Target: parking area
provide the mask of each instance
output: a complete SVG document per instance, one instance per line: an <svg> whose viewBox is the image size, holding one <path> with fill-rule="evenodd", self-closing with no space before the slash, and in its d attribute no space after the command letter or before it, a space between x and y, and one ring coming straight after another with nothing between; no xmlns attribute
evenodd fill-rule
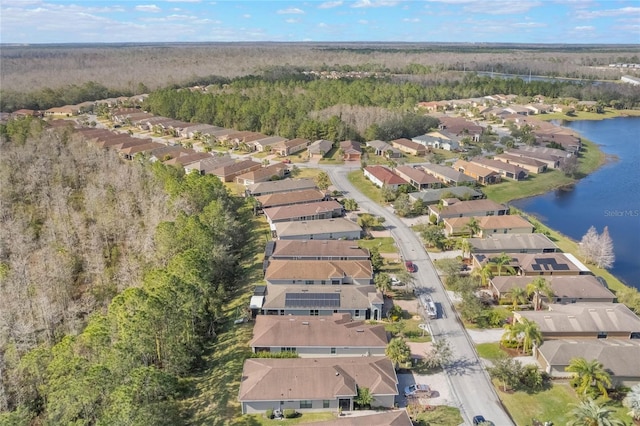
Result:
<svg viewBox="0 0 640 426"><path fill-rule="evenodd" d="M432 393L430 398L418 398L421 404L426 405L449 405L456 406L457 404L453 400L448 381L444 373L439 373L427 375L421 375L413 373L407 373L403 374L398 374L399 387L399 395L396 400L398 407L403 408L407 406L408 400L403 394L405 387L415 383L426 384L430 386Z"/></svg>

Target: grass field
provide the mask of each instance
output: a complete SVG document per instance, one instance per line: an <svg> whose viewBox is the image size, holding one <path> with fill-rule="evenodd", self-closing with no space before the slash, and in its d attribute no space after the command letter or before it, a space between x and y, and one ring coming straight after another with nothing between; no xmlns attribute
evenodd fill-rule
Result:
<svg viewBox="0 0 640 426"><path fill-rule="evenodd" d="M358 245L363 248L369 249L374 248L378 248L380 253L397 253L398 249L395 243L395 240L391 237L379 237L371 239L363 239L358 241Z"/></svg>
<svg viewBox="0 0 640 426"><path fill-rule="evenodd" d="M273 419L266 419L264 415L249 415L244 417L244 422L238 423L234 423L234 425L261 426L290 425L294 425L331 420L337 419L336 415L330 412L320 412L316 413L305 413L296 418L279 420Z"/></svg>
<svg viewBox="0 0 640 426"><path fill-rule="evenodd" d="M416 416L415 420L417 425L440 426L461 425L464 421L458 408L447 406L436 406L434 410L421 413Z"/></svg>
<svg viewBox="0 0 640 426"><path fill-rule="evenodd" d="M476 349L480 357L490 360L496 360L508 354L501 349L499 342L493 342L491 343L482 343L476 345Z"/></svg>
<svg viewBox="0 0 640 426"><path fill-rule="evenodd" d="M333 147L319 162L322 164L344 164L344 161L339 153L339 148L338 148Z"/></svg>
<svg viewBox="0 0 640 426"><path fill-rule="evenodd" d="M380 189L376 186L364 176L361 170L356 170L349 173L348 176L348 180L361 192L366 196L375 202L382 205L386 204L382 198Z"/></svg>
<svg viewBox="0 0 640 426"><path fill-rule="evenodd" d="M640 110L616 110L609 108L605 108L604 113L600 114L591 112L578 111L570 116L563 113L553 113L536 115L536 118L547 121L552 120L579 121L577 120L600 120L610 118L630 116L640 116Z"/></svg>

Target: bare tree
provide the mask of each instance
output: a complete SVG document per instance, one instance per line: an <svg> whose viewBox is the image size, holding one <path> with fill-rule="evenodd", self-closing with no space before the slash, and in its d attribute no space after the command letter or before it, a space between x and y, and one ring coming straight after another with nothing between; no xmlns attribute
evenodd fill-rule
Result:
<svg viewBox="0 0 640 426"><path fill-rule="evenodd" d="M615 257L612 240L609 234L608 227L605 226L602 234L598 234L594 226L592 226L582 238L580 244L580 252L587 263L595 264L599 268L610 268L613 264L615 260Z"/></svg>

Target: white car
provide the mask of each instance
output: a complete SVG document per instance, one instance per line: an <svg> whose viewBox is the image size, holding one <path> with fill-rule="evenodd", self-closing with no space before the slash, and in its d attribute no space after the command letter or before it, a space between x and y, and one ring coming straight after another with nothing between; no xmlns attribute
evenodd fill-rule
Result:
<svg viewBox="0 0 640 426"><path fill-rule="evenodd" d="M392 276L391 281L392 286L402 286L403 284L403 282L398 279Z"/></svg>
<svg viewBox="0 0 640 426"><path fill-rule="evenodd" d="M429 386L425 384L414 384L407 386L404 390L404 397L410 396L414 396L423 395L427 397L431 397L431 390Z"/></svg>

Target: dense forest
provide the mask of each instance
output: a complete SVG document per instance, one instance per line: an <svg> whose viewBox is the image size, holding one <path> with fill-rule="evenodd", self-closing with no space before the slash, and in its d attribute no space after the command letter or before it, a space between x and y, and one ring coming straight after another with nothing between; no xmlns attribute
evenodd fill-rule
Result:
<svg viewBox="0 0 640 426"><path fill-rule="evenodd" d="M38 109L93 100L71 94L81 94L88 83L108 88L109 94L137 94L171 86L189 86L254 74L259 75L271 68L282 66L309 71L361 71L385 73L389 75L410 76L424 84L439 84L463 79L463 71L487 71L619 81L623 70L608 68L609 63L640 62L635 46L552 45L400 43L205 43L168 44L5 46L0 51L0 112L26 107ZM52 92L63 95L53 99ZM55 99L59 103L52 105L50 101Z"/></svg>
<svg viewBox="0 0 640 426"><path fill-rule="evenodd" d="M1 148L0 228L3 237L0 249L0 424L27 424L34 419L43 424L101 424L173 425L183 422L176 400L182 391L178 380L197 366L204 347L215 337L218 322L223 319L224 304L233 295L244 273L240 266L251 247L252 216L242 200L230 195L225 186L214 176L186 175L179 169L157 163L125 162L114 153L94 148L68 130L44 130L39 121L26 119L2 127Z"/></svg>
<svg viewBox="0 0 640 426"><path fill-rule="evenodd" d="M622 108L640 107L640 88L627 88L620 92L616 85L606 86L578 85L568 82L524 81L520 79L497 79L469 74L463 80L438 84L423 84L376 78L352 79L316 79L289 69L279 68L278 78L273 77L273 72L260 76L240 77L226 83L210 84L205 91L170 88L152 92L144 107L155 114L187 121L212 124L235 129L257 131L268 135L276 134L289 138L301 137L313 140L322 138L337 141L351 138L391 140L398 137L411 137L421 133L420 123L405 124L419 101L468 98L500 93L516 94L528 99L539 94L551 98L572 98L599 101ZM414 131L403 132L407 127Z"/></svg>

